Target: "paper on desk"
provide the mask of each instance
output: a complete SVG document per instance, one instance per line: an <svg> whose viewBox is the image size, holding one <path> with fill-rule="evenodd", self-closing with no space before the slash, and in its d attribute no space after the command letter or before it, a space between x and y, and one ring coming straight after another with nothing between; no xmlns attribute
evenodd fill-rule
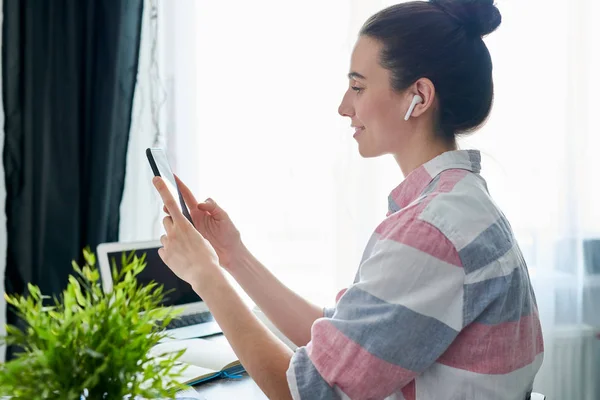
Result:
<svg viewBox="0 0 600 400"><path fill-rule="evenodd" d="M178 392L176 395L176 400L206 400L206 398L198 394L195 389L191 388L183 391Z"/></svg>
<svg viewBox="0 0 600 400"><path fill-rule="evenodd" d="M217 342L196 338L194 339L180 340L167 342L158 344L151 350L151 354L157 355L176 352L185 349L185 353L179 358L179 361L190 364L193 366L200 366L215 371L220 371L231 363L238 361L238 359L231 347L227 342Z"/></svg>
<svg viewBox="0 0 600 400"><path fill-rule="evenodd" d="M206 398L198 393L193 389L186 389L188 390L178 392L175 396L175 400L206 400ZM139 397L136 397L135 400L150 400ZM163 400L167 400L169 399L161 399ZM123 400L128 400L127 398Z"/></svg>
<svg viewBox="0 0 600 400"><path fill-rule="evenodd" d="M185 383L196 380L199 377L207 375L211 375L218 371L213 370L189 364L182 363L173 367L172 372L176 374L180 374L177 380L180 383ZM181 371L184 368L185 366L185 370Z"/></svg>

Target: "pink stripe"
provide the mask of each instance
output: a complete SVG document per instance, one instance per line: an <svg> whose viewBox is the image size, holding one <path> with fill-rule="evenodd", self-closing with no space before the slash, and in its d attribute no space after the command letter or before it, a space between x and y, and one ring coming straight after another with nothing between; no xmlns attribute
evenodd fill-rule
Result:
<svg viewBox="0 0 600 400"><path fill-rule="evenodd" d="M460 169L452 169L444 171L440 175L440 180L438 184L434 193L447 193L452 191L456 185L458 183L466 176L470 173L469 171Z"/></svg>
<svg viewBox="0 0 600 400"><path fill-rule="evenodd" d="M433 179L423 165L410 174L402 183L391 192L391 197L400 208L404 208L418 197ZM459 169L450 169L440 173L440 179L434 192L427 197L435 197L435 194L450 192L458 182L464 178L470 171Z"/></svg>
<svg viewBox="0 0 600 400"><path fill-rule="evenodd" d="M376 232L380 235L379 240L393 240L419 250L445 262L462 268L462 263L458 253L455 247L445 235L432 225L424 221L417 219L427 204L424 202L416 206L396 214L388 218L381 224L377 227Z"/></svg>
<svg viewBox="0 0 600 400"><path fill-rule="evenodd" d="M336 305L339 302L340 298L344 295L347 290L348 289L343 289L341 290L340 290L336 296Z"/></svg>
<svg viewBox="0 0 600 400"><path fill-rule="evenodd" d="M411 202L417 198L417 197L433 179L424 166L421 166L408 175L402 183L391 192L392 198L400 208L404 208Z"/></svg>
<svg viewBox="0 0 600 400"><path fill-rule="evenodd" d="M417 249L448 263L457 266L462 267L462 263L458 254L453 244L435 227L428 223L418 219L423 211L438 194L452 191L456 184L462 180L469 172L465 170L461 170L455 169L442 172L435 191L428 195L424 200L410 208L404 210L389 217L381 224L377 227L376 231L380 236L380 240L390 239ZM413 198L419 195L416 193Z"/></svg>
<svg viewBox="0 0 600 400"><path fill-rule="evenodd" d="M415 380L413 380L407 385L401 391L405 399L406 400L416 400L416 387Z"/></svg>
<svg viewBox="0 0 600 400"><path fill-rule="evenodd" d="M539 317L535 314L523 317L518 322L509 322L492 326L474 323L465 328L458 336L446 352L438 359L439 363L452 367L483 374L506 374L531 364L537 355L543 352L543 342Z"/></svg>
<svg viewBox="0 0 600 400"><path fill-rule="evenodd" d="M327 383L332 386L336 385L352 399L362 399L383 398L395 392L415 378L415 373L380 359L371 354L355 342L351 340L337 329L327 320L318 320L312 327L312 340L307 347L307 352L315 367Z"/></svg>

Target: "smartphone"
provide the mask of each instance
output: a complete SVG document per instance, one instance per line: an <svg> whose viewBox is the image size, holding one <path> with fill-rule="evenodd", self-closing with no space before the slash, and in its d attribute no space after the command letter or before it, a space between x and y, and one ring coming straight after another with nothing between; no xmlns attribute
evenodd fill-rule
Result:
<svg viewBox="0 0 600 400"><path fill-rule="evenodd" d="M154 175L162 177L174 198L179 200L180 208L184 216L193 224L189 211L179 190L173 173L169 164L165 151L161 148L147 148L146 154Z"/></svg>

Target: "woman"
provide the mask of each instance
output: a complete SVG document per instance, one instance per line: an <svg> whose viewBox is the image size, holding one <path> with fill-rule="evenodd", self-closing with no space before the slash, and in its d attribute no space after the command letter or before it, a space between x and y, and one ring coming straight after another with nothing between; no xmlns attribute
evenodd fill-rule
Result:
<svg viewBox="0 0 600 400"><path fill-rule="evenodd" d="M166 264L204 299L250 376L270 398L321 399L339 398L368 399L527 399L542 360L543 346L536 304L524 260L507 221L490 197L480 171L480 154L476 151L457 151L456 136L477 129L489 115L493 97L492 62L482 37L496 29L502 18L491 0L440 0L408 2L391 7L371 17L363 27L352 55L348 87L338 112L351 120L360 154L368 158L392 153L406 179L389 195L389 212L368 243L354 283L338 296L335 308L322 310L286 288L247 250L227 214L212 199L199 204L186 186L179 182L184 198L193 211L194 228L183 216L159 177L154 181L170 215L164 222L166 233L160 254ZM300 348L294 353L264 327L245 306L226 279L222 267L230 273L276 326Z"/></svg>

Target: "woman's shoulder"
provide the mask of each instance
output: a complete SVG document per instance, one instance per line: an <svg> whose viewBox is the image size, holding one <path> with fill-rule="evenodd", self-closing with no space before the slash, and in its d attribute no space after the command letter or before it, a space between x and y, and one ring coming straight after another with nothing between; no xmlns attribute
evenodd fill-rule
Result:
<svg viewBox="0 0 600 400"><path fill-rule="evenodd" d="M377 229L377 233L385 235L391 235L401 230L405 235L418 234L424 224L437 231L455 247L458 252L481 245L488 248L498 245L506 247L514 243L514 238L508 222L500 209L489 194L485 180L478 173L457 169L450 169L440 173L414 202L403 209L388 216ZM461 175L459 180L455 175Z"/></svg>
<svg viewBox="0 0 600 400"><path fill-rule="evenodd" d="M488 258L482 253L487 252L498 254L510 250L515 243L515 239L510 224L503 213L488 192L486 182L479 174L468 172L461 181L449 190L433 190L423 201L427 204L419 215L420 219L434 226L444 234L454 245L461 256L471 256L476 253L479 257Z"/></svg>
<svg viewBox="0 0 600 400"><path fill-rule="evenodd" d="M456 224L455 228L463 228L472 221L495 220L502 214L499 208L490 195L485 180L477 173L461 170L448 170L439 174L424 191L418 202L422 204L421 218L431 218L433 222L441 219L448 223ZM462 177L458 179L446 177L458 174Z"/></svg>

